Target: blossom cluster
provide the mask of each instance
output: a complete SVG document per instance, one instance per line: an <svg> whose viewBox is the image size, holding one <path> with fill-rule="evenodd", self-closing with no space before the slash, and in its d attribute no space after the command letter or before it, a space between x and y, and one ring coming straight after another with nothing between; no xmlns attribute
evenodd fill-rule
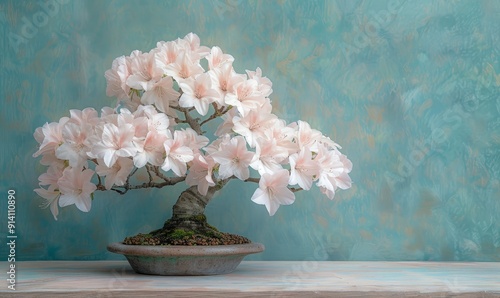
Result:
<svg viewBox="0 0 500 298"><path fill-rule="evenodd" d="M337 144L303 120L288 124L273 113L271 104L272 82L258 69L240 74L233 69L234 58L217 47L201 47L199 37L192 33L181 39L157 43L157 47L148 52L133 51L130 55L116 58L105 75L107 82L107 95L118 98L116 108L104 107L100 114L93 108L70 111L70 116L61 118L58 122L47 123L35 131L34 136L40 146L33 157L42 156L41 163L49 168L39 178L40 188L35 189L57 220L58 208L74 204L80 211L90 211L93 194L96 190L111 189L128 186L129 178L140 168L154 169L158 177L184 177L187 185L196 186L199 193L205 195L210 187L221 181L235 178L245 181L258 182L258 187L251 198L255 203L265 205L270 215L274 215L280 205L292 204L295 199L294 190L310 190L314 182L328 198L333 199L336 190L351 188L350 172L352 165ZM219 118L223 119L214 133L211 141L204 134L205 124Z"/></svg>

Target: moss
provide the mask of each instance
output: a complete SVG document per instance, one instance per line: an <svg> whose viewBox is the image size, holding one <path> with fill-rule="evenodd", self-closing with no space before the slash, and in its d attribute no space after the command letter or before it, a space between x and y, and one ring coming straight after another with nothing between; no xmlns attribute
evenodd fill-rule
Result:
<svg viewBox="0 0 500 298"><path fill-rule="evenodd" d="M207 227L216 232L219 232L219 230L213 226L207 223Z"/></svg>
<svg viewBox="0 0 500 298"><path fill-rule="evenodd" d="M168 234L169 238L174 239L183 239L183 238L192 236L196 233L193 231L188 231L181 229L176 229L171 233Z"/></svg>
<svg viewBox="0 0 500 298"><path fill-rule="evenodd" d="M190 218L189 219L193 221L195 221L201 223L206 223L207 221L207 219L205 215L203 214L198 214L200 215L196 215Z"/></svg>
<svg viewBox="0 0 500 298"><path fill-rule="evenodd" d="M234 244L249 243L249 240L241 236L224 233L207 223L206 215L201 214L186 218L176 219L170 219L166 221L163 227L147 234L139 234L135 236L125 238L124 243L131 245L215 245Z"/></svg>

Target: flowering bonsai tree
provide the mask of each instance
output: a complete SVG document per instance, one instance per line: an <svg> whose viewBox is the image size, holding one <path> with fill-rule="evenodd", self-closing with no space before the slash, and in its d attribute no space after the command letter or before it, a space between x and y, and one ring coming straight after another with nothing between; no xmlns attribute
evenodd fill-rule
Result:
<svg viewBox="0 0 500 298"><path fill-rule="evenodd" d="M39 188L34 191L44 199L43 207L49 207L56 220L59 208L74 204L80 211L89 212L95 192L109 190L124 194L133 189L165 187L183 182L189 186L179 197L173 208L173 215L162 228L145 235L127 238L125 244L177 244L188 235L209 236L213 244L221 244L225 235L206 223L204 209L216 192L235 179L258 184L251 201L265 206L270 215L274 215L280 205L291 205L295 199L294 192L310 189L314 183L329 199L333 199L337 189L348 189L351 185L349 174L353 165L339 150L340 146L304 121L300 121L288 124L273 113L271 104L272 82L258 69L241 74L232 69L234 58L217 47L200 46L198 35L191 33L181 39L159 43L149 52L133 51L130 55L116 58L105 75L107 82L107 95L118 98L116 108L104 107L99 114L95 109L70 110L70 115L36 129L34 136L40 146L33 157L42 156L40 163L49 167L39 178ZM217 129L209 135L205 130L210 127L209 123L220 118ZM146 181L139 181L135 175L139 171L147 172Z"/></svg>

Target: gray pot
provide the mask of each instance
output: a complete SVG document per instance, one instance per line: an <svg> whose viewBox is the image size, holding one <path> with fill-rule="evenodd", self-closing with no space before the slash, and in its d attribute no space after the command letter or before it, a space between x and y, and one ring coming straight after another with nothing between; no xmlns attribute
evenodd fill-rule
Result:
<svg viewBox="0 0 500 298"><path fill-rule="evenodd" d="M226 274L235 270L245 256L249 254L258 253L264 251L264 245L259 243L254 243L231 245L203 246L184 246L174 245L158 246L136 245L126 245L122 243L110 243L107 248L109 251L125 255L128 261L136 273L154 275L209 275Z"/></svg>

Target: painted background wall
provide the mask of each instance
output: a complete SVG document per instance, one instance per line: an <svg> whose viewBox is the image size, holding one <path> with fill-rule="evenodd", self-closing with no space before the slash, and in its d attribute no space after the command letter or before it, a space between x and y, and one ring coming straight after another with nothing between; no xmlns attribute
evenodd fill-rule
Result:
<svg viewBox="0 0 500 298"><path fill-rule="evenodd" d="M217 45L236 58L234 65L238 72L259 67L274 82L272 98L276 114L290 122L302 119L339 142L354 165L351 176L355 184L351 190L339 192L335 201L330 201L317 190L298 193L294 205L281 207L274 217L269 217L264 207L249 201L256 185L233 182L208 206L207 215L210 222L224 231L241 234L266 245L266 252L247 258L253 260L418 260L500 261L500 255L500 1L241 1L237 0L189 1L62 1L42 0L41 3L55 3L48 12L36 1L0 1L1 66L0 93L1 149L0 239L7 239L7 189L16 190L18 260L71 259L81 260L122 258L105 251L107 243L121 240L126 236L158 228L170 214L170 209L183 185L170 190L132 191L124 196L113 193L97 193L90 213L82 213L73 206L62 208L57 222L48 211L37 208L42 201L33 191L44 168L31 156L37 149L32 135L34 128L68 115L68 109L114 105L114 99L106 98L104 73L111 65L113 59L137 49L147 51L159 40L171 40L195 31L206 46ZM7 254L7 245L0 245L2 260Z"/></svg>

